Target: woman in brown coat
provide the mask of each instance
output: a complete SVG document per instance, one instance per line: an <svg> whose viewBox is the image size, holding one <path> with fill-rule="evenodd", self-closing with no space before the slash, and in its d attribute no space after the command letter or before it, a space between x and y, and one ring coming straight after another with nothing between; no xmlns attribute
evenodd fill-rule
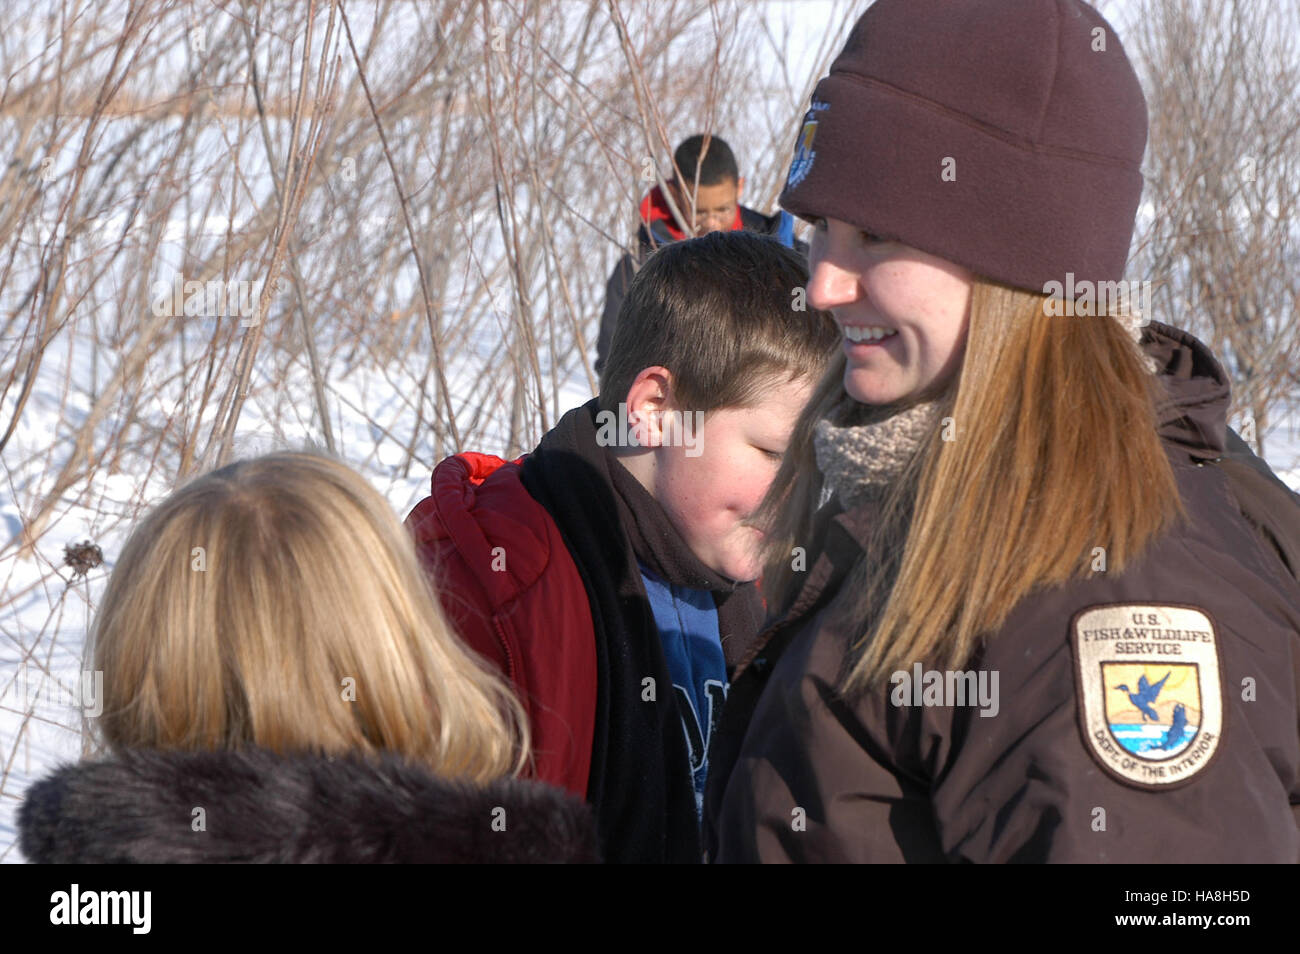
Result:
<svg viewBox="0 0 1300 954"><path fill-rule="evenodd" d="M1300 587L1250 521L1216 460L1224 455L1228 383L1218 363L1194 337L1138 314L1121 282L1140 191L1147 109L1137 80L1110 25L1080 0L878 0L860 20L806 115L781 205L813 223L809 304L832 311L845 336L843 351L801 418L768 501L772 518L765 589L778 617L735 677L714 751L706 805L706 842L717 861L1299 861L1300 748L1297 723Z"/></svg>

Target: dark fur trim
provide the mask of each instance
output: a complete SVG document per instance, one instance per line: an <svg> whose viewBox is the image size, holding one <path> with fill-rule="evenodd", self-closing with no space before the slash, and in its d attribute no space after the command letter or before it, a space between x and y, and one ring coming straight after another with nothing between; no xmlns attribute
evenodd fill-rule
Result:
<svg viewBox="0 0 1300 954"><path fill-rule="evenodd" d="M482 786L450 781L391 756L375 761L307 755L285 758L263 750L193 753L138 751L107 759L64 766L30 788L19 813L20 847L29 861L46 863L187 862L387 863L542 862L598 862L595 828L587 805L539 782L509 779ZM193 831L194 808L204 808L206 831ZM494 818L504 818L505 831L493 830Z"/></svg>

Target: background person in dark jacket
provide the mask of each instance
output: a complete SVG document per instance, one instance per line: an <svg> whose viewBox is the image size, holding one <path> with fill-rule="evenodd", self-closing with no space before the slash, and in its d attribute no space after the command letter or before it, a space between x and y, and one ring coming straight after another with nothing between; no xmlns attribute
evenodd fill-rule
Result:
<svg viewBox="0 0 1300 954"><path fill-rule="evenodd" d="M1070 279L1094 288L1121 276L1141 189L1147 112L1139 84L1110 25L1080 0L878 0L859 21L807 113L781 204L814 223L808 302L832 311L844 334L843 351L796 426L787 458L770 491L768 598L785 610L739 665L718 739L706 799L709 843L718 861L1300 861L1300 739L1297 735L1300 588L1288 570L1282 521L1251 518L1276 488L1260 461L1226 467L1228 379L1204 346L1178 329L1046 295ZM794 546L809 548L806 569L789 559Z"/></svg>
<svg viewBox="0 0 1300 954"><path fill-rule="evenodd" d="M691 235L702 235L712 231L745 230L776 237L781 243L806 256L807 246L794 238L794 218L782 210L769 217L740 204L744 183L731 147L719 137L697 134L683 141L674 152L674 176L667 182L666 189L684 222L692 228L687 232L680 227L663 189L656 185L641 201L635 251L622 256L609 278L597 342L597 357L594 369L599 376L605 365L621 305L636 272L655 249Z"/></svg>
<svg viewBox="0 0 1300 954"><path fill-rule="evenodd" d="M30 788L19 816L21 850L33 862L281 861L597 861L594 826L586 805L540 783L512 779L529 756L526 720L508 685L463 647L446 623L405 531L385 501L366 481L336 460L288 452L236 463L192 481L163 501L135 528L113 570L91 633L94 669L103 673L103 710L94 726L112 751L109 757L64 767Z"/></svg>

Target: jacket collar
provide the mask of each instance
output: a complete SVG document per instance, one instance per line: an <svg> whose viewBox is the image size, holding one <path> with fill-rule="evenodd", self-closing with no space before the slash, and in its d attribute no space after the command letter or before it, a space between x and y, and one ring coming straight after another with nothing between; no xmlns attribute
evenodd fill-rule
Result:
<svg viewBox="0 0 1300 954"><path fill-rule="evenodd" d="M1152 320L1143 331L1142 346L1145 353L1155 361L1165 396L1156 406L1160 438L1180 448L1195 460L1214 460L1223 456L1227 438L1226 415L1231 389L1229 380L1220 363L1203 343L1187 332Z"/></svg>
<svg viewBox="0 0 1300 954"><path fill-rule="evenodd" d="M641 201L639 208L644 234L643 241L649 240L655 246L681 240L687 236L677 225L661 186L655 186ZM743 227L743 207L738 203L734 220L729 230L737 230ZM687 210L681 210L684 216Z"/></svg>
<svg viewBox="0 0 1300 954"><path fill-rule="evenodd" d="M139 750L62 767L30 788L19 814L20 848L28 860L41 863L286 862L509 862L598 861L593 821L585 804L540 783L507 778L481 786L439 778L427 770L390 756L375 760L311 755L285 757L260 749L190 753ZM505 809L506 830L493 830L494 809Z"/></svg>
<svg viewBox="0 0 1300 954"><path fill-rule="evenodd" d="M645 600L640 564L668 583L712 592L718 611L724 654L730 666L745 653L757 633L765 611L755 585L733 581L710 569L693 553L660 504L618 460L614 448L601 446L598 437L599 398L595 398L565 414L525 463L524 478L535 498L560 512L570 549L586 550L587 560L575 552L575 558L590 571L598 565L600 574L612 574L624 599ZM573 536L592 526L604 528L589 544L579 543Z"/></svg>
<svg viewBox="0 0 1300 954"><path fill-rule="evenodd" d="M611 449L606 449L611 479L615 492L623 529L627 533L638 561L660 578L670 583L695 589L706 589L718 594L730 593L738 587L737 582L724 577L703 564L685 542L660 503L618 459Z"/></svg>

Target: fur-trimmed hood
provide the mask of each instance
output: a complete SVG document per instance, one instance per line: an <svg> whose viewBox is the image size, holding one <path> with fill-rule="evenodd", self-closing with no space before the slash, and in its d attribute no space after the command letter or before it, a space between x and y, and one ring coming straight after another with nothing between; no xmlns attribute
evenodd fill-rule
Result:
<svg viewBox="0 0 1300 954"><path fill-rule="evenodd" d="M599 862L595 830L588 806L558 790L534 781L507 779L481 786L439 778L427 770L391 756L369 762L357 757L281 756L258 748L241 751L186 753L142 750L64 766L31 787L19 812L20 848L29 861L42 863L191 862L368 863Z"/></svg>

